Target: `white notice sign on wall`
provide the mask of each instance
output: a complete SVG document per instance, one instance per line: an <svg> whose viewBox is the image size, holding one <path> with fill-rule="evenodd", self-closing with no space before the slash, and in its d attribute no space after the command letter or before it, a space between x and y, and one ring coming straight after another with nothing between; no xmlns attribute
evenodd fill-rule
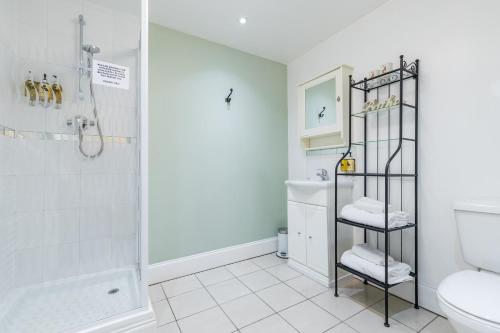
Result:
<svg viewBox="0 0 500 333"><path fill-rule="evenodd" d="M93 60L93 83L96 84L123 89L129 89L129 68L125 66L122 66L98 60Z"/></svg>

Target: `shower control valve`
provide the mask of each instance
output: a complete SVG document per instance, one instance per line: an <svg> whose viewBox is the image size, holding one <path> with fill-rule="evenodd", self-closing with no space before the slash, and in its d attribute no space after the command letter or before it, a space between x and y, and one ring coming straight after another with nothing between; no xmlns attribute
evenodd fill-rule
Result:
<svg viewBox="0 0 500 333"><path fill-rule="evenodd" d="M68 127L75 127L75 130L80 130L85 131L90 127L94 127L95 125L95 121L91 120L90 121L87 117L80 115L78 115L73 118L68 119L66 123Z"/></svg>

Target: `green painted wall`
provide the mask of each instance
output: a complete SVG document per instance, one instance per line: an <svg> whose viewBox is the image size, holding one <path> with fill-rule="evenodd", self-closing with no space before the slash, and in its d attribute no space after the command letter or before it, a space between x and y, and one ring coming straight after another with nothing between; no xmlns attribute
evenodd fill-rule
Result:
<svg viewBox="0 0 500 333"><path fill-rule="evenodd" d="M217 44L150 23L149 57L150 169L150 263L154 263L275 236L278 227L286 225L286 191L283 183L287 176L287 123L286 66ZM231 87L235 90L229 112L224 101Z"/></svg>

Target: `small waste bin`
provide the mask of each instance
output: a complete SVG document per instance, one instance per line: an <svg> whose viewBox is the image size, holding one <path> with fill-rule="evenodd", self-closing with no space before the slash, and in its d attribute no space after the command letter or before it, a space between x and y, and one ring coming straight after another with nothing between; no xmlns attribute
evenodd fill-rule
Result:
<svg viewBox="0 0 500 333"><path fill-rule="evenodd" d="M288 257L288 229L285 227L283 227L278 229L278 237L277 235L278 241L278 250L276 254L278 257L287 259Z"/></svg>

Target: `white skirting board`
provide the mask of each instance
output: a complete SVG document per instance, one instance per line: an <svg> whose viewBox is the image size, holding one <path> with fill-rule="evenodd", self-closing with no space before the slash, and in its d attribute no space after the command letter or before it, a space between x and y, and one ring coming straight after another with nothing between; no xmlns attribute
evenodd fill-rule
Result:
<svg viewBox="0 0 500 333"><path fill-rule="evenodd" d="M221 266L277 251L277 237L270 238L224 248L202 253L180 258L166 261L149 265L149 284L153 284L180 277Z"/></svg>
<svg viewBox="0 0 500 333"><path fill-rule="evenodd" d="M430 287L419 283L419 305L424 308L440 315L444 316L444 314L439 307L437 298L436 289ZM415 283L411 282L401 284L390 289L391 293L406 300L410 302L414 302L414 284Z"/></svg>

